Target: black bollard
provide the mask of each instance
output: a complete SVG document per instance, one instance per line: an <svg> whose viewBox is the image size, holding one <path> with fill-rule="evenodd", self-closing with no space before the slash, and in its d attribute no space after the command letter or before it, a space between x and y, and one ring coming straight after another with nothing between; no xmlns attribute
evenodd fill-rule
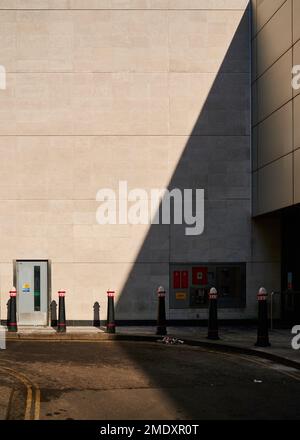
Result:
<svg viewBox="0 0 300 440"><path fill-rule="evenodd" d="M10 320L11 312L11 299L9 299L7 303L7 322L6 324L8 328Z"/></svg>
<svg viewBox="0 0 300 440"><path fill-rule="evenodd" d="M17 292L15 287L14 286L10 292L10 314L9 321L7 325L8 331L11 332L16 332L18 331L17 326L16 307L16 300Z"/></svg>
<svg viewBox="0 0 300 440"><path fill-rule="evenodd" d="M167 334L166 322L165 301L165 297L166 293L164 288L161 286L157 289L158 301L158 306L157 325L157 329L156 334L162 336Z"/></svg>
<svg viewBox="0 0 300 440"><path fill-rule="evenodd" d="M66 324L65 305L65 293L67 293L63 290L59 290L61 291L58 291L59 299L59 313L57 327L57 332L66 332Z"/></svg>
<svg viewBox="0 0 300 440"><path fill-rule="evenodd" d="M267 347L271 345L269 341L268 328L268 314L267 293L264 287L260 288L257 296L258 302L258 320L257 341L255 346L262 347Z"/></svg>
<svg viewBox="0 0 300 440"><path fill-rule="evenodd" d="M108 302L107 315L106 332L109 333L115 333L116 328L115 323L114 303L114 298L115 292L110 290L108 290L107 293Z"/></svg>
<svg viewBox="0 0 300 440"><path fill-rule="evenodd" d="M216 289L215 288L211 288L209 294L209 312L208 327L208 331L207 338L213 340L219 340L218 331L218 325L217 306L218 294Z"/></svg>

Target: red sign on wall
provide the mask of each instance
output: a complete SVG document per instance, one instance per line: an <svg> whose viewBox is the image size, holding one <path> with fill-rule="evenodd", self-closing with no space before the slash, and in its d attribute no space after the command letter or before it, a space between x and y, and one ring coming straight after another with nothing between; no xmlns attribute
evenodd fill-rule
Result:
<svg viewBox="0 0 300 440"><path fill-rule="evenodd" d="M183 288L185 289L189 287L189 271L187 270L185 271L174 271L173 274L173 287L174 289Z"/></svg>
<svg viewBox="0 0 300 440"><path fill-rule="evenodd" d="M208 270L207 267L193 267L192 270L192 277L193 285L206 285L207 283L207 274Z"/></svg>
<svg viewBox="0 0 300 440"><path fill-rule="evenodd" d="M175 289L180 288L180 283L181 285L180 278L181 278L180 275L180 271L174 271L173 274L173 288Z"/></svg>
<svg viewBox="0 0 300 440"><path fill-rule="evenodd" d="M188 288L189 286L189 272L187 271L182 271L181 274L181 288Z"/></svg>

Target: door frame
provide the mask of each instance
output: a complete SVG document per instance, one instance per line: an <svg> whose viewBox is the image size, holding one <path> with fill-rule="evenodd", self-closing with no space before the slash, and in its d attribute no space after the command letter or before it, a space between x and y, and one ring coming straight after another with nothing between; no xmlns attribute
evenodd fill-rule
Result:
<svg viewBox="0 0 300 440"><path fill-rule="evenodd" d="M43 262L47 263L47 316L46 325L48 328L50 321L50 304L52 299L51 290L51 266L52 262L51 260L41 259L15 259L17 260L13 260L13 284L16 288L17 286L17 263L20 262ZM19 294L18 291L17 294Z"/></svg>

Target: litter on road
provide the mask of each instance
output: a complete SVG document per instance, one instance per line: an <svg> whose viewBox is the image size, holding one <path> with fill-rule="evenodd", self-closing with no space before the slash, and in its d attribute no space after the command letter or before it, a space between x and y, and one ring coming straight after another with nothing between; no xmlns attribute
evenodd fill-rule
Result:
<svg viewBox="0 0 300 440"><path fill-rule="evenodd" d="M180 344L184 344L184 341L174 337L170 337L166 336L164 338L158 341L159 342L161 342L165 344L173 344L171 345Z"/></svg>

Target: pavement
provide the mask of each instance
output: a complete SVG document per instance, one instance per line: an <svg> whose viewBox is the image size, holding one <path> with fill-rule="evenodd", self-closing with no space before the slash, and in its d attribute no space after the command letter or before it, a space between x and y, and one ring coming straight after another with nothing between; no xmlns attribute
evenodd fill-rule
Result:
<svg viewBox="0 0 300 440"><path fill-rule="evenodd" d="M226 326L219 328L219 332L220 340L216 341L206 339L207 331L205 327L182 327L168 327L168 336L173 336L184 341L187 344L191 345L210 346L220 350L233 351L251 355L251 354L290 366L294 368L300 368L300 350L294 350L291 344L293 336L290 329L274 329L269 331L270 347L256 347L255 345L257 334L257 329L252 326L247 327L243 326ZM47 340L51 341L66 340L132 340L157 341L160 337L156 335L156 327L146 326L121 326L116 329L116 334L106 334L105 328L87 327L68 327L65 334L56 332L56 330L50 327L19 327L17 333L6 333L7 341L16 340Z"/></svg>

